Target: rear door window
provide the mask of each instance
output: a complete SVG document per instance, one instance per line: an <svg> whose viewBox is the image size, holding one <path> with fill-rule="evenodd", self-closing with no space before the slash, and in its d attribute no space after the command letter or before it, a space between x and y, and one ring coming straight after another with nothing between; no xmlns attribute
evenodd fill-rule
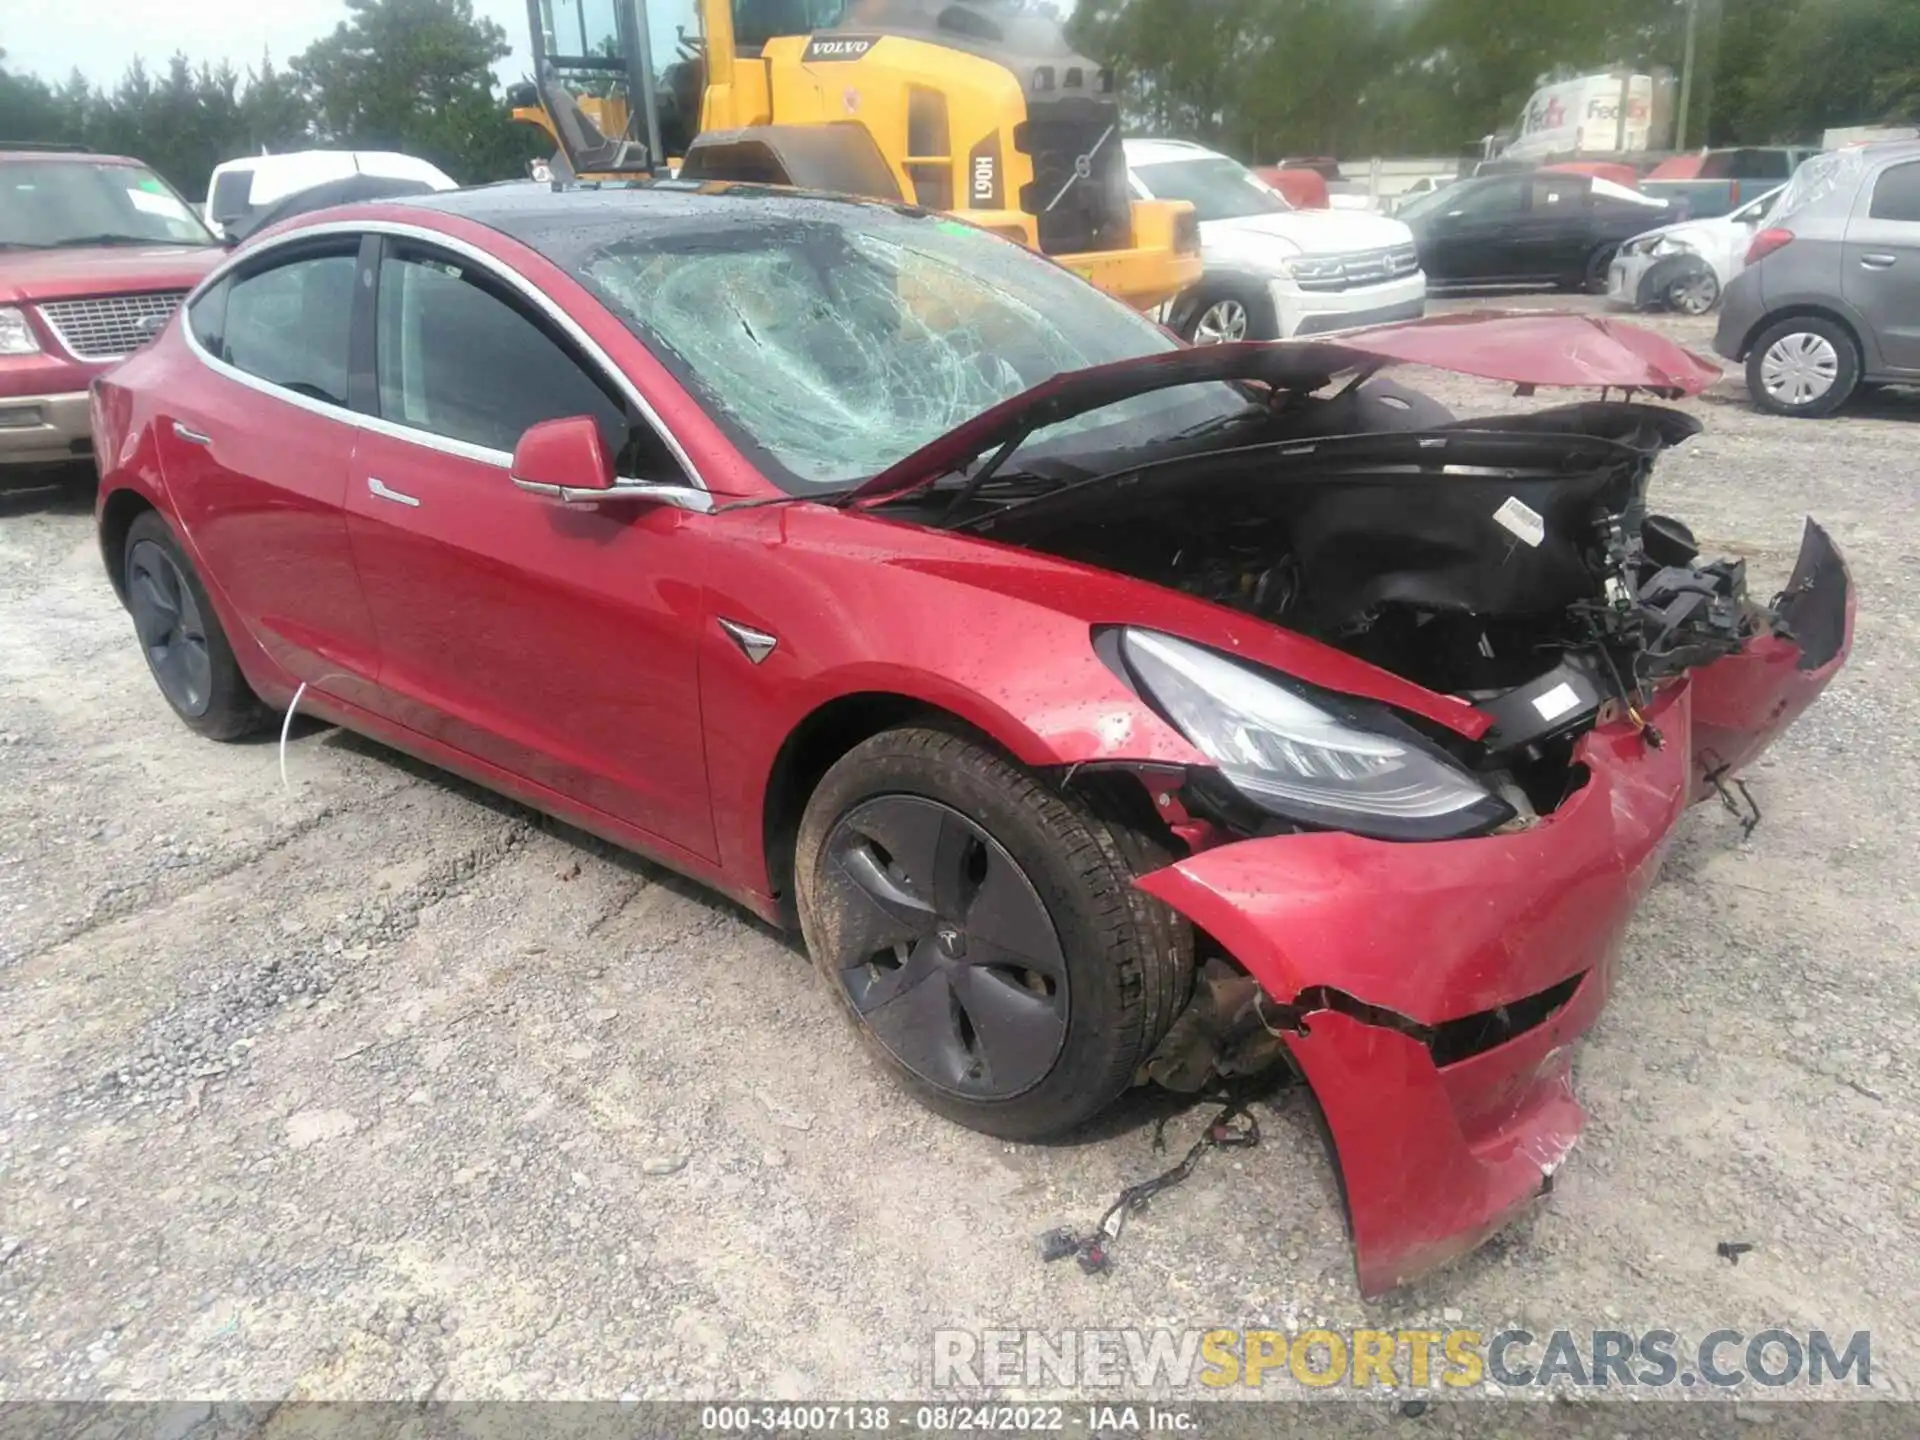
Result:
<svg viewBox="0 0 1920 1440"><path fill-rule="evenodd" d="M348 406L349 340L357 266L357 239L346 239L338 248L283 261L227 282L224 315L219 320L218 348L207 347L221 359L251 376L304 397L343 407ZM208 343L200 325L214 316L200 317L198 303L194 320L196 338Z"/></svg>
<svg viewBox="0 0 1920 1440"><path fill-rule="evenodd" d="M1920 223L1920 160L1890 167L1876 179L1870 205L1869 218L1899 222Z"/></svg>
<svg viewBox="0 0 1920 1440"><path fill-rule="evenodd" d="M1581 177L1543 175L1534 177L1530 183L1530 206L1534 217L1557 217L1578 213L1584 206L1590 188Z"/></svg>

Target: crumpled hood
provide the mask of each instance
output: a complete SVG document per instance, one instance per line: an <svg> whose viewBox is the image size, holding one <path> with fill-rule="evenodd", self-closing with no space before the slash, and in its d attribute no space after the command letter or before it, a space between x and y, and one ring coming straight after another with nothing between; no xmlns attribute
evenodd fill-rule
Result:
<svg viewBox="0 0 1920 1440"><path fill-rule="evenodd" d="M228 255L224 247L156 244L149 246L119 245L50 250L0 251L0 303L11 304L92 296L190 289Z"/></svg>
<svg viewBox="0 0 1920 1440"><path fill-rule="evenodd" d="M1181 348L1059 375L978 414L840 497L844 504L872 505L922 487L1009 440L1136 395L1180 385L1213 381L1257 381L1279 389L1314 391L1337 374L1399 363L1419 364L1499 381L1536 386L1643 390L1666 399L1698 393L1721 379L1721 367L1653 331L1607 317L1528 313L1474 313L1438 317L1347 332L1338 340L1247 342Z"/></svg>
<svg viewBox="0 0 1920 1440"><path fill-rule="evenodd" d="M1204 252L1257 255L1261 250L1282 250L1284 259L1296 255L1336 255L1412 244L1411 230L1399 221L1364 211L1327 209L1290 211L1203 222L1200 227Z"/></svg>
<svg viewBox="0 0 1920 1440"><path fill-rule="evenodd" d="M1688 220L1656 227L1635 235L1628 240L1622 248L1650 245L1664 238L1670 238L1695 250L1703 250L1709 237L1712 220Z"/></svg>

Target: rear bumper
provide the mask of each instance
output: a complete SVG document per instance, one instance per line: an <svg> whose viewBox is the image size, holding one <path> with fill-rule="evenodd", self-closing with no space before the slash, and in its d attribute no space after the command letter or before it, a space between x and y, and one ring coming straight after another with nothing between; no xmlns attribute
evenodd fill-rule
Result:
<svg viewBox="0 0 1920 1440"><path fill-rule="evenodd" d="M1779 613L1798 639L1773 634L1663 690L1646 708L1647 732L1621 718L1595 728L1575 748L1588 780L1552 814L1523 830L1451 842L1389 843L1332 831L1257 838L1204 850L1137 882L1216 940L1297 1021L1282 1038L1324 1113L1348 1207L1361 1293L1375 1297L1475 1247L1547 1190L1586 1118L1570 1089L1571 1042L1588 1030L1606 1002L1624 930L1658 868L1678 817L1692 801L1715 792L1712 780L1753 759L1819 692L1845 661L1854 620L1851 581L1825 534L1810 523L1800 565Z"/></svg>
<svg viewBox="0 0 1920 1440"><path fill-rule="evenodd" d="M91 453L89 395L83 391L56 394L0 397L0 465L49 463L87 458Z"/></svg>

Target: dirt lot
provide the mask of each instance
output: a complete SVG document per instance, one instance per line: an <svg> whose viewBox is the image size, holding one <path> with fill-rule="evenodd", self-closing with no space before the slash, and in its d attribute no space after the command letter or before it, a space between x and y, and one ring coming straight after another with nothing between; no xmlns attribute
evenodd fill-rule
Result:
<svg viewBox="0 0 1920 1440"><path fill-rule="evenodd" d="M372 745L321 727L296 729L283 790L272 743L223 747L197 740L165 710L102 575L85 500L41 494L0 505L0 1397L911 1396L922 1392L935 1327L1433 1325L1872 1330L1875 1384L1904 1397L1920 1384L1920 971L1920 825L1920 525L1915 516L1920 397L1886 396L1831 424L1764 419L1729 386L1694 405L1707 432L1664 463L1657 494L1714 546L1749 556L1760 590L1784 581L1806 512L1826 522L1853 563L1861 612L1853 665L1752 777L1767 818L1750 840L1718 809L1694 811L1630 937L1616 996L1577 1064L1592 1123L1551 1200L1476 1255L1381 1305L1358 1300L1331 1176L1302 1095L1277 1096L1258 1151L1211 1160L1131 1227L1104 1279L1036 1260L1041 1230L1096 1219L1120 1187L1158 1168L1141 1107L1099 1139L1052 1148L1010 1146L949 1127L897 1095L864 1059L797 949L689 884ZM1495 388L1451 381L1436 388L1463 408L1510 404ZM1200 1129L1197 1111L1172 1120L1174 1154ZM1725 1239L1757 1246L1735 1266L1715 1254Z"/></svg>

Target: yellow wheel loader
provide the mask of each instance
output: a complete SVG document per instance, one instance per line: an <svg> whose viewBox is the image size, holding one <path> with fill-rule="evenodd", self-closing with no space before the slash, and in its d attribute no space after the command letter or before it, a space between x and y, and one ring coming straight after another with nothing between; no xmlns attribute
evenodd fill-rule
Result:
<svg viewBox="0 0 1920 1440"><path fill-rule="evenodd" d="M514 118L540 125L556 141L555 174L601 180L665 177L794 185L907 203L949 213L1037 249L1139 309L1150 309L1191 286L1200 278L1199 229L1188 204L1132 198L1122 148L1119 110L1109 73L1071 50L1058 22L1016 0L528 0L535 80L513 89Z"/></svg>

